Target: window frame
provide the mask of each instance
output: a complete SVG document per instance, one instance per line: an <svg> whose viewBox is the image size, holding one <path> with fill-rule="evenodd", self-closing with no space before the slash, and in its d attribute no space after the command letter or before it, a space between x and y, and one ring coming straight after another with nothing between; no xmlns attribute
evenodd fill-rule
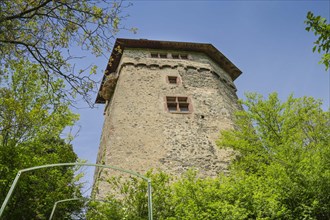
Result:
<svg viewBox="0 0 330 220"><path fill-rule="evenodd" d="M166 82L171 85L178 85L181 81L179 76L171 75L167 75L166 78ZM175 84L174 82L175 79Z"/></svg>
<svg viewBox="0 0 330 220"><path fill-rule="evenodd" d="M166 96L164 97L165 107L166 111L170 113L179 114L188 114L192 113L193 110L192 105L191 98L187 96Z"/></svg>

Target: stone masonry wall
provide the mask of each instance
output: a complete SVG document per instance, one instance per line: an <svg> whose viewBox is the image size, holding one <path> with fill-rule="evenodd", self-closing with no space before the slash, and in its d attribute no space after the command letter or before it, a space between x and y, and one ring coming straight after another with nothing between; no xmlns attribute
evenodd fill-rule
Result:
<svg viewBox="0 0 330 220"><path fill-rule="evenodd" d="M190 168L197 168L202 176L215 176L220 172L225 171L230 158L227 151L218 149L215 142L219 136L220 130L233 128L233 112L237 109L241 108L237 103L236 89L228 74L203 54L188 52L190 60L151 58L149 53L153 50L137 49L125 49L117 72L119 76L114 94L106 109L105 118L98 158L98 163L116 166L143 174L150 169L160 169L175 174L180 174ZM193 109L192 113L186 114L174 114L166 111L165 96L185 96L190 97ZM168 75L179 77L180 83L176 85L170 84L165 80ZM104 178L107 174L103 172L98 175ZM165 51L169 53L175 53L175 51Z"/></svg>

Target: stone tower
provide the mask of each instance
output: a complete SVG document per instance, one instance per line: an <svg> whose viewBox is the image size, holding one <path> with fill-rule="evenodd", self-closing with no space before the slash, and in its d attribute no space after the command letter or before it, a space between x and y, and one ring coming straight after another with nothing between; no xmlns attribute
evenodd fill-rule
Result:
<svg viewBox="0 0 330 220"><path fill-rule="evenodd" d="M239 69L211 44L146 40L118 39L117 38L95 103L105 103L105 119L98 156L97 163L111 165L138 172L142 174L152 168L166 171L173 174L179 174L192 167L198 169L203 176L214 176L225 169L229 159L227 151L218 149L215 143L221 129L228 129L233 127L233 111L241 108L237 102L236 88L233 82L241 73Z"/></svg>

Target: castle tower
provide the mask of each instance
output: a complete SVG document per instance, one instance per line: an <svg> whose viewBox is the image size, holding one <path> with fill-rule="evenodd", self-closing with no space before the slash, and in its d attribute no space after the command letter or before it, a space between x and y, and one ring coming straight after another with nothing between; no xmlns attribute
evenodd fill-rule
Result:
<svg viewBox="0 0 330 220"><path fill-rule="evenodd" d="M242 72L220 52L210 44L146 40L118 39L117 38L95 103L105 103L105 118L98 155L97 163L111 165L138 172L142 174L152 168L166 171L173 174L179 174L193 167L199 170L200 174L206 176L215 176L226 168L229 159L227 151L218 149L215 142L219 136L220 130L233 128L233 112L241 108L237 101L236 88L233 82Z"/></svg>

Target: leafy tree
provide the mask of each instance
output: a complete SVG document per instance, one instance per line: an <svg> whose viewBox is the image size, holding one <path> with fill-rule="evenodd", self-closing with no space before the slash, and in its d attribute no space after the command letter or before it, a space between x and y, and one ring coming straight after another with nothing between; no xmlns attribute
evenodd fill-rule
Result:
<svg viewBox="0 0 330 220"><path fill-rule="evenodd" d="M137 220L148 219L148 209L147 186L147 182L136 177L127 178L125 175L125 178L119 177L114 177L107 180L110 189L118 189L109 193L104 202L95 201L89 204L89 209L87 213L88 219L95 220L102 220L111 219L115 220L128 219L135 219ZM169 183L170 183L171 177L167 174L162 172L155 174L149 172L145 175L152 179L152 193L154 208L153 210L154 214L154 219L160 219L171 214L171 208L168 207L172 199L172 190Z"/></svg>
<svg viewBox="0 0 330 220"><path fill-rule="evenodd" d="M330 65L330 52L329 54L330 46L330 24L328 24L326 19L320 16L315 16L312 12L308 12L307 16L307 20L305 22L307 26L306 29L308 31L312 31L317 36L318 36L317 40L314 42L313 53L316 49L319 53L324 53L320 62L321 63L325 65L327 71L329 69Z"/></svg>
<svg viewBox="0 0 330 220"><path fill-rule="evenodd" d="M54 95L50 90L56 91L64 87L62 80L54 80L52 84L52 88L45 86L44 81L48 79L42 74L43 70L39 65L30 63L23 60L19 60L11 65L14 71L11 75L3 79L3 86L0 90L0 203L2 203L18 170L35 166L54 163L75 162L77 157L73 150L71 145L60 136L64 128L73 124L79 117L72 113L69 108L69 103L59 97ZM13 196L8 204L3 219L46 219L49 215L54 203L58 200L70 198L74 196L80 197L80 187L74 178L74 169L67 167L38 170L31 172L23 173ZM61 206L59 212L60 214L59 219L67 219L75 211L79 211L79 203L74 205L65 207Z"/></svg>
<svg viewBox="0 0 330 220"><path fill-rule="evenodd" d="M260 180L256 183L253 178L246 179L238 175L231 178L221 175L217 178L198 178L196 171L191 170L180 177L174 177L162 172L147 174L152 180L153 215L154 219L165 219L169 220L180 219L189 220L222 219L226 220L237 219L257 219L252 217L252 212L258 212L263 214L274 213L274 217L281 218L281 204L276 203L276 196L272 195L272 189L268 187L267 183ZM116 178L109 181L111 188L120 188L119 192L110 195L106 198L108 202L95 202L90 205L88 213L88 219L95 220L111 219L115 220L124 219L130 220L137 219L148 219L146 190L147 184L143 181L135 178L127 179L123 182ZM263 195L255 198L249 197L258 189L258 194ZM269 210L265 204L273 205L274 210Z"/></svg>
<svg viewBox="0 0 330 220"><path fill-rule="evenodd" d="M115 35L119 30L124 28L120 23L123 18L122 13L122 9L128 6L116 1L96 0L92 1L82 0L63 0L59 1L51 0L41 0L37 1L31 0L26 1L18 0L6 0L0 2L0 76L1 78L12 69L15 62L23 58L31 62L40 64L43 70L40 74L49 87L56 86L57 79L62 79L66 82L67 88L55 89L51 92L55 92L70 99L78 94L82 96L86 101L90 101L89 91L95 88L95 81L83 70L75 70L75 66L71 65L70 61L75 58L81 58L81 53L78 48L84 51L89 51L96 56L100 56L103 52L107 52L111 50L111 43ZM96 66L90 67L91 73L96 73Z"/></svg>
<svg viewBox="0 0 330 220"><path fill-rule="evenodd" d="M221 140L220 145L230 147L237 151L237 158L232 166L232 172L237 173L246 178L254 178L256 183L261 180L267 183L277 197L276 201L283 206L286 213L282 219L330 219L330 193L329 189L330 179L330 111L324 112L321 107L322 102L307 97L297 98L289 97L286 102L281 103L275 93L269 95L268 100L264 100L261 96L254 94L247 94L247 100L243 102L247 110L237 112L236 130L224 132Z"/></svg>
<svg viewBox="0 0 330 220"><path fill-rule="evenodd" d="M169 220L180 219L265 219L317 219L321 220L330 219L330 113L322 110L320 101L305 97L301 98L294 98L290 96L286 102L280 103L276 93L269 95L267 101L257 94L248 94L246 101L242 102L246 110L237 112L236 129L222 132L219 146L233 148L235 152L228 176L221 174L216 178L197 178L197 172L190 171L180 177L172 177L164 173L147 174L152 180L153 191L154 219L165 219ZM113 178L108 181L113 188L119 188L119 194L112 194L107 197L109 203L95 203L91 206L89 214L92 219L147 219L147 209L146 183L135 178L127 179L123 184L119 178Z"/></svg>

